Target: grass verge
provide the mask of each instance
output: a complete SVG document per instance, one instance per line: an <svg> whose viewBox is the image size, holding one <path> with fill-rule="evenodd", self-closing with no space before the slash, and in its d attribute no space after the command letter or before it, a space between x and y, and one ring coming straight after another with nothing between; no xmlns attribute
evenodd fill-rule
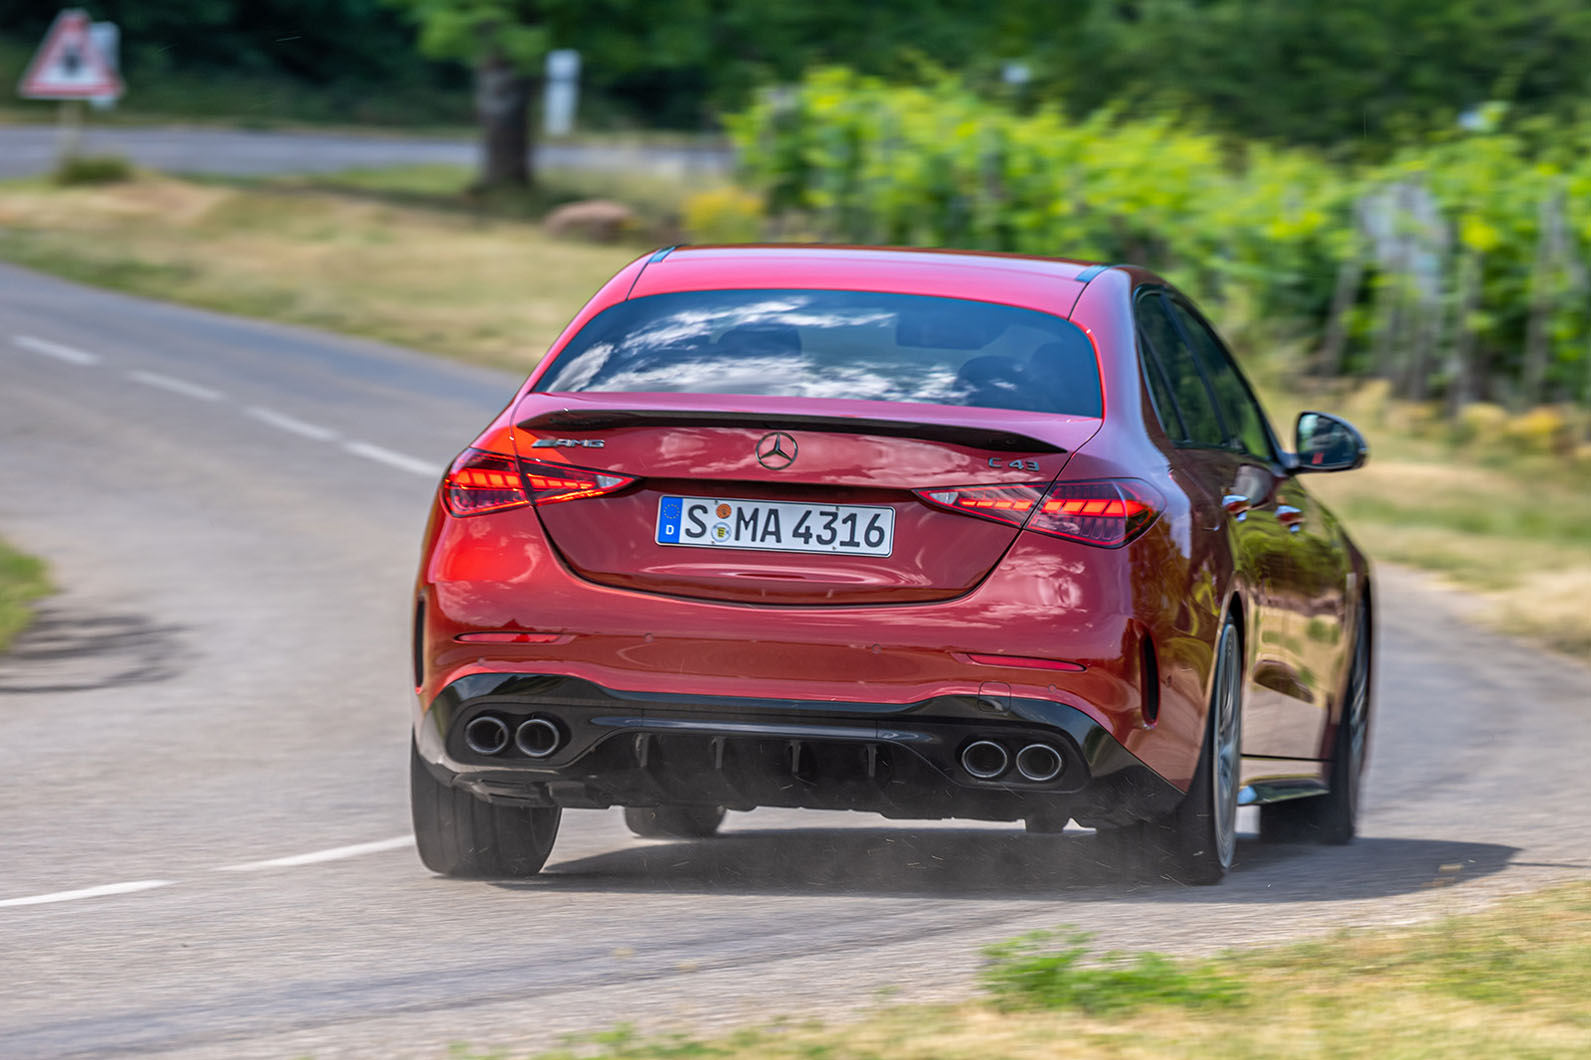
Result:
<svg viewBox="0 0 1591 1060"><path fill-rule="evenodd" d="M54 188L41 181L0 184L0 258L95 285L225 311L342 331L523 372L528 370L586 298L638 251L636 247L602 246L552 239L531 221L404 205L373 196L341 194L300 185L231 186L151 177L113 185Z"/></svg>
<svg viewBox="0 0 1591 1060"><path fill-rule="evenodd" d="M1591 960L1591 885L1581 883L1506 902L1484 913L1393 932L1339 935L1325 941L1231 953L1210 960L1136 959L1102 967L1064 961L1029 975L1046 959L1026 946L997 957L989 972L987 997L952 1006L891 1006L848 1025L781 1024L706 1039L682 1035L646 1039L624 1029L584 1039L539 1060L574 1057L632 1060L696 1058L803 1060L988 1060L1040 1057L1097 1058L1160 1057L1237 1059L1285 1056L1411 1060L1465 1056L1532 1058L1591 1057L1591 1009L1585 1005L1586 968ZM1120 974L1128 967L1156 972L1152 979ZM1108 986L1109 1005L1088 1004ZM459 1056L505 1056L460 1050Z"/></svg>
<svg viewBox="0 0 1591 1060"><path fill-rule="evenodd" d="M646 242L608 247L550 237L535 220L547 207L579 197L611 197L630 204L657 242L699 184L680 177L549 173L535 192L483 200L468 195L469 171L450 166L410 166L245 182L200 182L145 176L119 184L58 188L41 181L0 184L0 257L93 284L206 307L363 335L523 373L530 368L583 301ZM1591 656L1591 458L1524 454L1515 446L1473 441L1461 446L1433 437L1409 411L1363 395L1320 401L1321 408L1344 411L1366 431L1374 449L1370 466L1352 474L1315 476L1310 483L1375 557L1426 568L1477 594L1479 617L1504 630L1531 635L1566 653ZM1278 418L1311 401L1278 383L1282 356L1260 364Z"/></svg>
<svg viewBox="0 0 1591 1060"><path fill-rule="evenodd" d="M51 587L43 562L32 556L19 552L0 540L0 652L7 650L14 636L28 624L32 617L32 602L51 591Z"/></svg>

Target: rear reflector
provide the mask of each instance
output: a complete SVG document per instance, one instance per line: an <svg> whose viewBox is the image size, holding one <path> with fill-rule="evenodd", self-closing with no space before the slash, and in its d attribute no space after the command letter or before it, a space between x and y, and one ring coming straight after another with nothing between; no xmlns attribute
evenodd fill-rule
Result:
<svg viewBox="0 0 1591 1060"><path fill-rule="evenodd" d="M457 634L455 641L470 643L529 644L551 644L570 639L567 635L505 631L488 631Z"/></svg>
<svg viewBox="0 0 1591 1060"><path fill-rule="evenodd" d="M1003 666L1071 672L1085 672L1088 668L1080 663L1064 660L972 653L968 653L966 659L982 665Z"/></svg>
<svg viewBox="0 0 1591 1060"><path fill-rule="evenodd" d="M442 495L448 509L454 516L467 516L516 508L532 504L545 504L599 496L621 490L637 480L632 477L564 465L515 460L511 457L474 449L468 449L456 459L443 482Z"/></svg>
<svg viewBox="0 0 1591 1060"><path fill-rule="evenodd" d="M1148 529L1164 504L1148 484L1134 480L1097 480L1082 482L1058 482L1046 491L1044 483L963 487L917 491L918 497L936 506L1050 535L1102 547L1119 547Z"/></svg>

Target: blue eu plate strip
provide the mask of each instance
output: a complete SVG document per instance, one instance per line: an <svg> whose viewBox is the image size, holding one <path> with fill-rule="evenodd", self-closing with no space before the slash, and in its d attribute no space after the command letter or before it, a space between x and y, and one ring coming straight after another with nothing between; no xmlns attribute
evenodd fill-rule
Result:
<svg viewBox="0 0 1591 1060"><path fill-rule="evenodd" d="M683 498L676 496L663 496L660 501L659 514L656 540L660 543L679 543Z"/></svg>

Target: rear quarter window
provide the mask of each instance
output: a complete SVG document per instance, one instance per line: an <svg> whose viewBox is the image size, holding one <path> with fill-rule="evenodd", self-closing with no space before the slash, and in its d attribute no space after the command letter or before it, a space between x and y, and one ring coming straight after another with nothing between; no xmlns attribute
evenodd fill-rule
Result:
<svg viewBox="0 0 1591 1060"><path fill-rule="evenodd" d="M862 399L996 408L1101 417L1103 401L1095 349L1086 334L1067 320L1034 310L963 299L873 292L794 290L684 291L633 299L599 312L562 350L533 388L538 392L663 392Z"/></svg>

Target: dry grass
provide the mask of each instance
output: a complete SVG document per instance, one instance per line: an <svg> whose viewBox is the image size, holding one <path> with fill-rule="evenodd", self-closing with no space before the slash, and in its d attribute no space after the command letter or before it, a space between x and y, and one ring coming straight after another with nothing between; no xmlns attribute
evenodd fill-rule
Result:
<svg viewBox="0 0 1591 1060"><path fill-rule="evenodd" d="M130 183L57 190L38 184L0 185L0 257L97 284L205 307L344 331L521 371L528 370L586 298L637 252L633 247L598 246L549 239L535 223L474 217L456 212L410 208L356 197L286 188L235 188L146 176Z"/></svg>
<svg viewBox="0 0 1591 1060"><path fill-rule="evenodd" d="M1549 452L1512 430L1540 419L1540 411L1512 417L1493 409L1505 422L1487 436L1457 441L1438 409L1389 401L1385 384L1371 383L1352 393L1312 397L1274 377L1262 385L1278 425L1287 433L1297 411L1306 407L1337 411L1350 419L1365 433L1373 454L1367 467L1351 473L1309 477L1309 488L1342 517L1350 532L1373 558L1425 569L1474 596L1473 618L1506 632L1527 635L1561 652L1591 659L1591 456L1586 450Z"/></svg>
<svg viewBox="0 0 1591 1060"><path fill-rule="evenodd" d="M1242 1001L1211 1006L1170 994L1126 1012L1094 1017L1075 1009L1047 1009L1041 997L1013 1007L1008 999L976 1000L953 1006L893 1006L848 1026L783 1023L714 1039L644 1039L622 1031L601 1036L552 1056L593 1056L619 1060L711 1057L780 1060L996 1060L1000 1058L1221 1058L1321 1057L1414 1060L1460 1056L1565 1058L1591 1056L1591 1009L1585 1005L1586 968L1591 961L1591 886L1580 884L1513 901L1482 914L1394 932L1340 936L1326 941L1226 955L1213 963L1180 962L1188 970L1212 969L1245 985Z"/></svg>
<svg viewBox="0 0 1591 1060"><path fill-rule="evenodd" d="M1472 615L1500 630L1531 636L1564 653L1591 658L1591 506L1591 474L1553 458L1517 458L1501 468L1478 466L1463 452L1439 451L1422 455L1406 453L1377 460L1355 473L1320 477L1310 482L1313 489L1341 515L1353 534L1374 558L1428 569L1478 597ZM1395 439L1387 448L1398 451Z"/></svg>

